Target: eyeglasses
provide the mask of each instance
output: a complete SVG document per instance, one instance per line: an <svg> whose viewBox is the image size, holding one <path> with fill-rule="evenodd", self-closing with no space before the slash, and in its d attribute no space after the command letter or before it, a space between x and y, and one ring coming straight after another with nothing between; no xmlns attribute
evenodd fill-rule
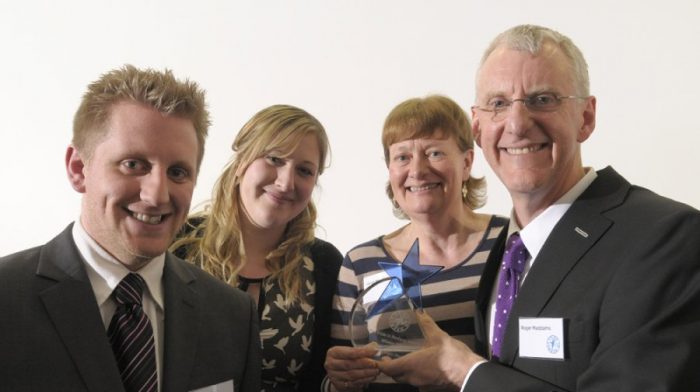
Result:
<svg viewBox="0 0 700 392"><path fill-rule="evenodd" d="M504 120L508 111L514 103L519 101L523 103L529 111L533 113L544 112L552 112L557 110L565 99L586 99L589 97L579 96L559 96L554 93L545 92L529 95L523 98L509 100L502 97L496 97L492 98L483 106L474 105L470 108L493 113L491 120L497 122Z"/></svg>

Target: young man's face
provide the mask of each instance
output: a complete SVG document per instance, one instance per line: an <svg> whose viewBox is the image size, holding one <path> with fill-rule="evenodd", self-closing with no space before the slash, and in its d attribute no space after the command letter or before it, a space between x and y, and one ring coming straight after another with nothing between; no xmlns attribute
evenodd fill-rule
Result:
<svg viewBox="0 0 700 392"><path fill-rule="evenodd" d="M197 173L198 144L193 124L190 120L173 116L166 116L149 106L129 101L122 101L112 106L110 118L106 125L105 135L98 141L89 159L85 160L73 146L69 147L66 160L68 173L74 188L83 194L81 214L81 221L88 234L102 247L131 270L137 270L154 257L165 252L186 218L188 213Z"/></svg>

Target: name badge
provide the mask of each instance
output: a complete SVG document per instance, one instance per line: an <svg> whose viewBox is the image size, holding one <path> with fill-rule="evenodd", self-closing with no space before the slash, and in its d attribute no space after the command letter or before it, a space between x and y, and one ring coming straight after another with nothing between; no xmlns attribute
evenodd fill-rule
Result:
<svg viewBox="0 0 700 392"><path fill-rule="evenodd" d="M524 357L543 359L564 359L564 349L563 318L529 318L521 317L519 320L519 356Z"/></svg>
<svg viewBox="0 0 700 392"><path fill-rule="evenodd" d="M234 392L234 385L233 380L228 380L228 381L221 383L205 387L190 391L191 392Z"/></svg>

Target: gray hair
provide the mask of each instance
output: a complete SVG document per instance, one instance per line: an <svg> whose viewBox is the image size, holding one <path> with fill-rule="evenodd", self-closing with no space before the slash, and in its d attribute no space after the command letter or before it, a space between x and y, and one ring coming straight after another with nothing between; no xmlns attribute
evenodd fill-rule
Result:
<svg viewBox="0 0 700 392"><path fill-rule="evenodd" d="M540 51L544 43L549 42L554 43L571 62L574 73L575 81L578 95L586 96L590 95L590 86L587 63L580 49L575 45L571 39L556 31L545 27L534 25L520 25L511 28L501 33L491 42L489 46L483 54L477 74L477 78L486 60L495 49L501 46L505 46L509 49L522 51L526 51L534 55Z"/></svg>

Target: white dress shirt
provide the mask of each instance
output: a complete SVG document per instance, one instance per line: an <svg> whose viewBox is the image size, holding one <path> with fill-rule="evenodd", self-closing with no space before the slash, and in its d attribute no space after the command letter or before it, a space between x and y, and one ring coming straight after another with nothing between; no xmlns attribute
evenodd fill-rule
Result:
<svg viewBox="0 0 700 392"><path fill-rule="evenodd" d="M98 305L105 328L105 335L117 306L111 294L122 279L132 272L101 247L85 230L78 219L73 226L72 234L78 249L85 263L86 270ZM143 294L142 305L144 310L150 321L153 330L156 353L156 363L159 391L161 390L162 382L163 347L164 325L164 307L162 281L165 253L154 258L137 272L144 279L147 287Z"/></svg>
<svg viewBox="0 0 700 392"><path fill-rule="evenodd" d="M514 210L511 214L507 237L518 231L529 254L525 268L521 276L520 285L522 286L533 264L547 239L556 225L578 197L587 189L597 176L596 171L585 167L585 175L565 194L536 217L524 228L519 227L514 216ZM486 321L488 333L488 348L491 353L491 341L493 334L493 320L495 315L498 286L498 277L496 277L490 298ZM473 372L484 361L477 364L470 369L463 383L461 391L466 392L464 389L469 378Z"/></svg>

